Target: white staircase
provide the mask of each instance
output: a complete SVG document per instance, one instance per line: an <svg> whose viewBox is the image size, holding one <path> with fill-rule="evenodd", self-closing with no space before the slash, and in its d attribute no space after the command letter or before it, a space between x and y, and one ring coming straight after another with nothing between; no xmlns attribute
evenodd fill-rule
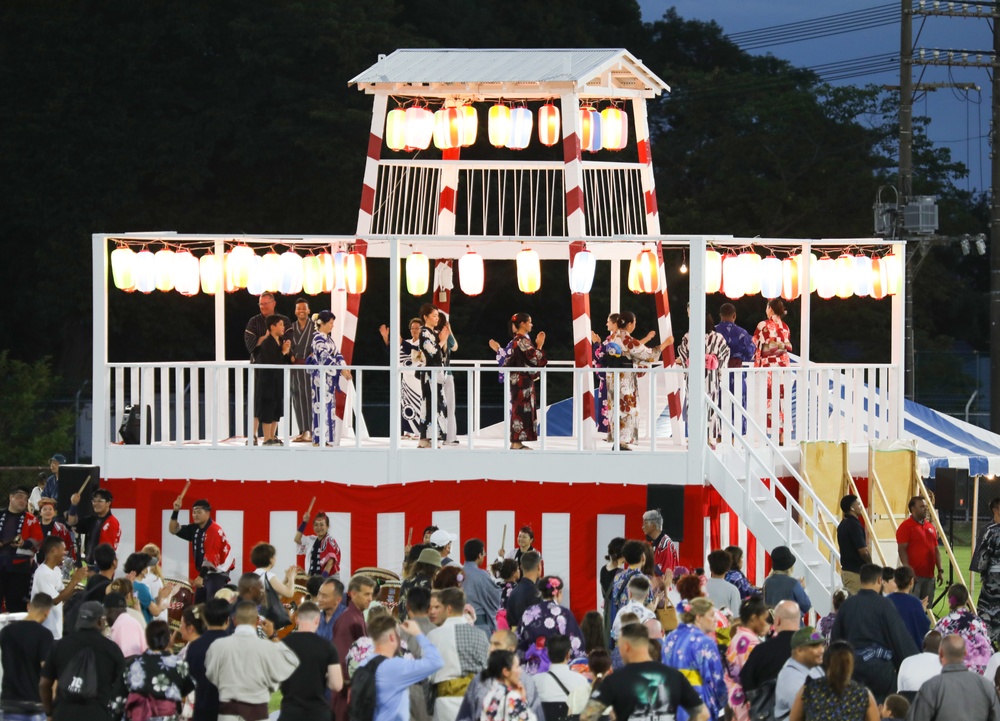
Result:
<svg viewBox="0 0 1000 721"><path fill-rule="evenodd" d="M805 589L816 612L822 616L832 610L832 592L843 584L836 568L840 549L823 527L834 529L839 521L824 505L762 430L747 416L747 435L737 433L727 414L723 415L711 400L707 399L707 407L716 411L729 431L721 444L714 450L707 450L705 469L706 478L730 507L737 513L748 529L767 552L783 544L792 550L797 559L792 576L805 579ZM810 513L786 491L778 479L779 475L791 476L799 482L799 495L803 503L811 507ZM755 448L747 441L756 435L761 441L761 447ZM738 413L743 409L736 403Z"/></svg>

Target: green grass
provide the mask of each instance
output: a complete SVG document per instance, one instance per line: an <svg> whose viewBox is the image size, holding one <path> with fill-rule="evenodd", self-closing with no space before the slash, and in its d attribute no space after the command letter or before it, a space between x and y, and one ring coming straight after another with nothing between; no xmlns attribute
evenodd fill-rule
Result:
<svg viewBox="0 0 1000 721"><path fill-rule="evenodd" d="M972 553L971 545L955 545L952 549L966 584L970 584L970 578L973 574L968 570ZM945 585L938 586L935 591L935 597L944 594L949 579L950 561L942 548L942 563L944 570ZM946 595L932 608L936 618L940 618L948 613L949 609ZM981 582L980 574L975 574L975 581L976 587L972 598L978 598ZM957 570L954 574L953 582L960 582Z"/></svg>

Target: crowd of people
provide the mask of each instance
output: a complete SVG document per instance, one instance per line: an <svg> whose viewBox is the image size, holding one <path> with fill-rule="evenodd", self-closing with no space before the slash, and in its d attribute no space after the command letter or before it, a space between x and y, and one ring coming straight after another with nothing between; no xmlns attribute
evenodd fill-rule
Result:
<svg viewBox="0 0 1000 721"><path fill-rule="evenodd" d="M243 336L252 364L318 366L307 372L291 372L290 402L300 433L291 442L337 445L337 398L341 377L351 380L351 374L331 335L336 316L327 309L311 315L307 299L297 298L293 320L277 313L274 295L265 293L258 297L260 313L250 318ZM459 345L446 315L432 304L424 304L408 323L409 337L396 339L401 369L400 423L402 437L417 440L420 449L432 446L429 434L436 428L441 445L458 445L455 382L448 365ZM667 337L657 346L647 346L656 333L634 338L636 316L628 311L609 315L606 338L592 332L592 365L596 368L595 419L598 430L620 450L630 450L638 440L638 374L613 370L645 367L658 359L675 338ZM736 310L731 303L721 305L718 325L707 315L705 368L706 392L721 405L721 369L750 363L760 367L787 367L792 347L782 299L774 299L767 305L767 318L759 323L752 335L736 324ZM533 334L533 319L526 313L515 313L509 321L510 340L505 345L492 339L488 342L500 367L518 369L500 374L500 381L508 386L510 409L509 440L511 449L530 449L526 443L537 440L538 372L533 370L547 365L544 330ZM260 431L263 445L284 445L276 431L285 409L283 373L280 368L256 369L253 432L248 443L256 445ZM677 366L689 367L688 333L676 346ZM708 420L708 434L711 441L721 436L721 420L712 413ZM741 400L746 398L746 378L738 390L733 376L729 387ZM378 329L387 348L393 346L387 325ZM767 403L771 404L771 377L767 377Z"/></svg>
<svg viewBox="0 0 1000 721"><path fill-rule="evenodd" d="M968 718L1000 720L1000 658L991 639L992 621L972 613L964 585L949 587L950 613L932 624L921 574L934 570L935 549L914 539L923 526L922 498L910 503L914 528L900 526L900 556L913 564L886 570L863 556L856 582L834 594L833 611L812 627L804 583L793 575L798 560L787 546L771 549L772 569L759 590L743 574L741 548L712 549L705 569L683 567L658 509L644 513L641 539L613 539L600 572L602 604L579 618L563 603L564 579L547 573L531 527L519 528L516 547L491 556L481 539L460 540L446 530L428 526L420 543L408 548L398 589L382 569L360 569L342 582L339 549L325 513L304 513L295 538L307 567L274 572L276 549L261 542L250 553L255 569L232 580L233 551L204 499L192 503L190 524L179 523L184 494L176 499L169 531L191 544L193 596L178 597L179 586L162 578L159 548L149 545L117 566L117 535L101 534L112 527L111 497L94 497L93 545L78 549L90 562L76 570L64 536L28 513L30 489L15 488L0 518L0 582L6 612L26 614L0 629L0 708L7 719L261 721L280 691L279 719L366 721L595 721L611 711L617 721L635 719L789 719L793 721ZM857 545L854 497L843 498L842 549Z"/></svg>

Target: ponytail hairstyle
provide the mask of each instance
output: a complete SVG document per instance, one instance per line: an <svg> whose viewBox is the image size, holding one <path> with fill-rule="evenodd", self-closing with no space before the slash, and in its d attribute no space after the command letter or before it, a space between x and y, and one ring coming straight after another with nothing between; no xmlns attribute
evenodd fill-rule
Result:
<svg viewBox="0 0 1000 721"><path fill-rule="evenodd" d="M510 321L512 336L516 335L521 324L522 324L530 320L530 314L523 312L518 312L511 317Z"/></svg>
<svg viewBox="0 0 1000 721"><path fill-rule="evenodd" d="M312 320L317 330L318 330L320 326L332 320L335 320L336 316L329 310L324 309L312 315Z"/></svg>
<svg viewBox="0 0 1000 721"><path fill-rule="evenodd" d="M616 329L624 329L626 322L622 314L620 313L611 313L607 318L614 324Z"/></svg>
<svg viewBox="0 0 1000 721"><path fill-rule="evenodd" d="M622 311L617 314L621 321L621 327L625 328L624 327L631 323L636 323L636 317L634 313L630 311Z"/></svg>

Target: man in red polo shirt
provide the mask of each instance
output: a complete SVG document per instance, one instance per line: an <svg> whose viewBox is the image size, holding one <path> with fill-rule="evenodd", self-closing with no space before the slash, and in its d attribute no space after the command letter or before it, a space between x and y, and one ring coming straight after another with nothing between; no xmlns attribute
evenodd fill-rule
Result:
<svg viewBox="0 0 1000 721"><path fill-rule="evenodd" d="M934 569L937 569L937 584L943 583L943 573L936 529L928 519L928 509L926 501L920 497L912 497L907 505L911 515L901 523L896 533L900 565L907 565L912 568L916 577L911 593L921 599L926 598L933 603L935 590Z"/></svg>

